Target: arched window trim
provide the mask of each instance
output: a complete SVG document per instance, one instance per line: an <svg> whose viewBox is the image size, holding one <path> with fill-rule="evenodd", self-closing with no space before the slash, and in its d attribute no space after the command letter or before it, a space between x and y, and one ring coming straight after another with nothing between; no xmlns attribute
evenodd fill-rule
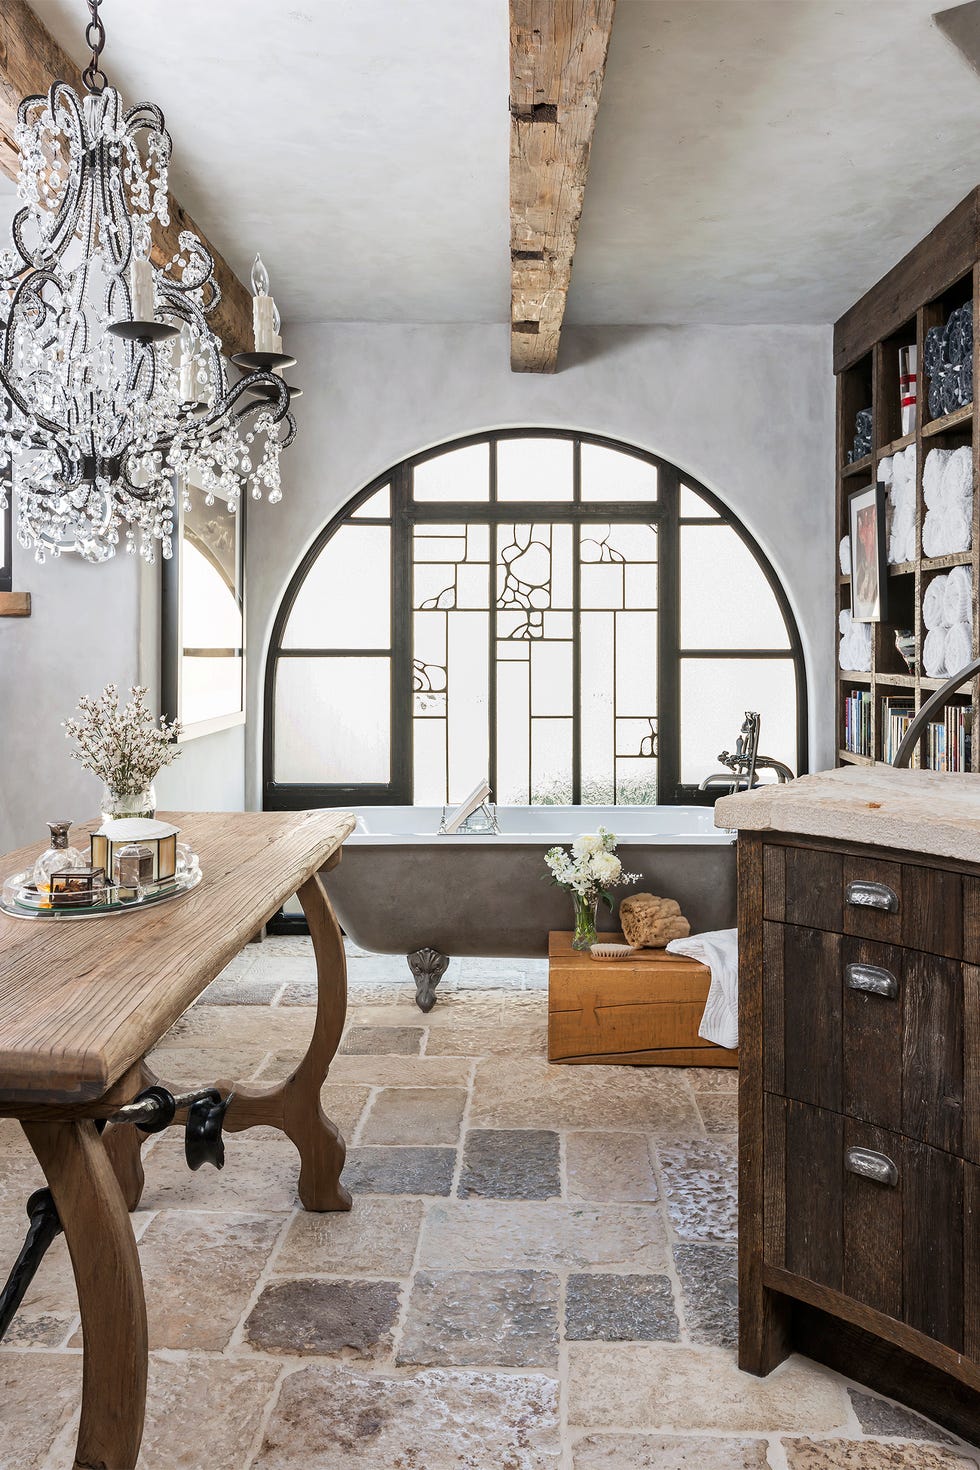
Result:
<svg viewBox="0 0 980 1470"><path fill-rule="evenodd" d="M802 641L790 601L767 555L733 510L691 474L659 456L622 440L583 431L527 426L479 432L449 440L404 459L362 488L329 520L307 550L284 592L273 624L264 682L263 779L265 810L297 810L322 806L411 804L412 777L411 687L412 641L410 617L398 617L397 608L410 606L412 527L419 522L510 521L641 521L657 524L660 543L658 603L658 804L714 803L718 791L704 793L680 782L680 673L682 658L777 658L793 662L795 676L797 729L796 770L802 775L808 768L808 715L806 671ZM283 637L298 594L327 542L372 496L390 485L391 515L383 518L357 517L355 524L392 526L391 781L384 785L288 784L274 781L275 683L279 660L306 652L298 649L282 650ZM415 467L446 453L473 445L526 437L571 440L576 488L580 485L581 444L586 443L634 457L658 469L657 502L495 501L495 450L490 451L491 501L411 503L411 474ZM785 624L789 647L781 650L680 648L680 525L719 525L719 520L738 535L764 574ZM679 516L680 486L685 485L715 509L718 518ZM491 762L494 754L494 722L491 718Z"/></svg>

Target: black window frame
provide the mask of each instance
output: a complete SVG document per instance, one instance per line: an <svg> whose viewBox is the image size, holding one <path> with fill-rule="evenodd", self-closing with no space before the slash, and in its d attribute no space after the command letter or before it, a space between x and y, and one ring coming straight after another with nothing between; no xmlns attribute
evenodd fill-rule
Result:
<svg viewBox="0 0 980 1470"><path fill-rule="evenodd" d="M733 511L696 478L661 457L612 437L565 429L525 427L481 432L450 440L402 460L359 491L326 524L309 547L287 587L275 616L264 677L263 786L265 810L298 810L322 806L412 805L412 679L411 556L413 528L420 523L507 522L644 522L658 527L658 800L657 805L714 804L718 790L704 792L680 781L680 678L683 659L775 659L793 662L796 688L797 774L808 770L808 714L805 658L801 636L787 595L766 554ZM281 658L335 655L339 654L391 658L391 779L383 784L284 783L275 781L275 681ZM283 649L283 636L298 594L325 545L343 524L391 526L391 585L392 633L390 649ZM741 648L687 649L680 646L680 526L721 524L733 529L755 559L775 597L787 632L788 646L778 649ZM570 501L497 501L496 496L496 444L516 438L557 438L573 443L574 500ZM421 503L412 501L412 473L417 466L454 450L489 443L490 500ZM594 445L634 457L657 468L657 501L629 502L586 501L581 498L581 444ZM709 516L680 516L681 486L693 491L716 512ZM355 513L385 486L390 486L390 515L380 518ZM491 785L496 773L495 680L491 677L489 699ZM580 793L578 701L574 716L575 798Z"/></svg>

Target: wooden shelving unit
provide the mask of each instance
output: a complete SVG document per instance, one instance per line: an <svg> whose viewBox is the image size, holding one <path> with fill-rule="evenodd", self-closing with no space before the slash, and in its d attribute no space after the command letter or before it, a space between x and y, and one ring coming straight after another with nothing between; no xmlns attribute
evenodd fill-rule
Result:
<svg viewBox="0 0 980 1470"><path fill-rule="evenodd" d="M928 411L929 380L924 370L924 341L928 328L944 324L953 309L972 299L974 334L974 384L980 383L980 191L979 187L835 324L834 367L837 385L836 543L848 532L848 496L874 482L878 461L912 445L916 446L916 555L913 561L889 566L887 621L873 626L871 673L838 670L835 711L838 764L870 765L882 759L882 698L909 693L916 709L944 680L923 675L921 657L923 639L922 600L930 579L957 565L970 566L973 573L973 649L980 649L977 598L980 581L980 406L977 402L931 420ZM925 512L921 483L925 457L934 447L955 448L969 444L973 452L973 536L971 550L931 559L922 556L922 528ZM845 750L845 701L851 689L871 690L871 749L869 755ZM899 390L899 348L917 344L917 425L916 432L902 435ZM847 464L858 410L872 408L872 453L855 463ZM896 629L913 628L920 656L917 674L909 673L895 645ZM980 710L980 681L974 679L953 700ZM835 616L850 605L850 576L838 574ZM972 770L980 771L980 739L972 740ZM925 762L924 741L919 758Z"/></svg>

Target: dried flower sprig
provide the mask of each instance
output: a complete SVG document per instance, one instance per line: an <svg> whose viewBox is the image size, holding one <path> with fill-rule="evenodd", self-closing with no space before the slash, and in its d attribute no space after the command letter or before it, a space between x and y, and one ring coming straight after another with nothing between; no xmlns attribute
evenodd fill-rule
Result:
<svg viewBox="0 0 980 1470"><path fill-rule="evenodd" d="M117 686L109 682L98 698L83 696L77 701L81 719L71 718L63 722L67 737L78 747L69 754L114 791L123 794L139 793L148 787L161 769L171 764L182 751L176 742L182 730L178 720L168 724L162 716L158 725L146 702L148 691L145 686L131 686L131 701L120 708Z"/></svg>

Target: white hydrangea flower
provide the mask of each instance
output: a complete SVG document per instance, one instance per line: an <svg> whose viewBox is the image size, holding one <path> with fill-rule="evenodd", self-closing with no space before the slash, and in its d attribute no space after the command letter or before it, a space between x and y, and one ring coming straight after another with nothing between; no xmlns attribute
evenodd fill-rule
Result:
<svg viewBox="0 0 980 1470"><path fill-rule="evenodd" d="M607 886L617 883L621 877L622 865L619 858L612 852L602 850L592 856L590 863L591 872L600 885Z"/></svg>
<svg viewBox="0 0 980 1470"><path fill-rule="evenodd" d="M576 858L590 858L595 854L603 850L604 846L603 835L601 831L595 834L582 834L573 841L572 852Z"/></svg>

